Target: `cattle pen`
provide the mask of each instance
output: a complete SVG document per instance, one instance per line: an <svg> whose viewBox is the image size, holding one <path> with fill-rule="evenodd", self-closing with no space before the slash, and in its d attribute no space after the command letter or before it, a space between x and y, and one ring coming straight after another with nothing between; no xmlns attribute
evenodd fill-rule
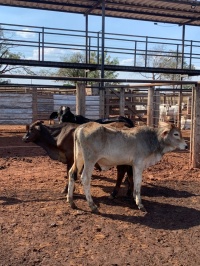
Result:
<svg viewBox="0 0 200 266"><path fill-rule="evenodd" d="M199 38L200 16L200 0L70 0L32 1L0 0L1 11L0 32L0 196L0 266L170 266L200 266L200 260L200 127L200 85L198 81L200 74L200 42ZM73 140L66 142L67 127L55 120L55 125L49 125L49 117L52 112L58 112L61 106L69 106L72 113L94 119L122 115L135 123L135 131L141 125L153 126L156 132L160 121L175 123L181 130L183 138L189 146L189 150L177 150L163 155L162 160L143 171L141 193L146 212L139 211L129 192L128 180L124 175L121 186L116 197L112 193L119 178L119 167L114 167L106 171L93 169L91 184L91 194L99 210L98 215L91 212L86 202L80 178L75 182L74 199L78 209L71 209L66 201L66 194L62 194L63 188L67 183L68 166L65 162L67 151L72 151ZM112 150L118 147L122 159L127 149L120 147L119 139L115 140ZM106 79L108 72L124 79ZM81 54L81 60L71 60L75 54ZM35 143L41 136L43 148ZM125 79L143 76L143 80ZM180 137L179 128L173 137ZM64 135L65 143L61 137L59 127ZM164 139L169 132L165 130L162 135ZM171 83L163 79L178 80ZM51 153L44 150L47 145ZM28 136L33 138L28 142Z"/></svg>
<svg viewBox="0 0 200 266"><path fill-rule="evenodd" d="M198 125L199 91L198 83L190 81L185 82L181 81L172 82L162 81L157 82L153 81L146 83L142 80L134 81L134 83L124 84L108 85L101 89L101 83L95 79L96 83L91 86L87 85L83 79L78 79L77 86L68 88L46 88L33 86L15 87L9 87L9 84L1 88L0 97L1 114L0 123L2 125L6 124L10 125L18 124L26 125L38 120L48 120L51 113L56 110L61 106L69 106L74 113L82 115L92 119L95 119L119 115L128 117L135 123L139 125L145 124L151 126L157 127L160 120L163 119L162 115L163 111L162 107L170 109L165 115L164 120L174 123L182 129L190 129L190 163L191 167L199 167L200 163L198 149L199 142ZM188 85L184 90L182 85ZM174 113L170 116L170 111Z"/></svg>
<svg viewBox="0 0 200 266"><path fill-rule="evenodd" d="M94 170L92 180L92 192L95 202L99 207L100 215L90 213L84 197L81 184L76 183L75 197L78 210L71 210L67 205L65 195L60 194L65 182L63 178L66 174L66 166L59 162L51 160L42 148L32 144L23 143L22 138L26 128L22 125L0 125L0 167L1 177L0 200L0 221L1 235L0 264L5 265L48 265L52 266L69 265L117 265L160 265L161 260L166 265L176 265L195 266L199 264L199 247L200 243L199 226L200 215L199 202L199 182L200 170L195 168L188 168L189 152L173 152L165 156L160 163L150 168L143 173L142 198L148 212L146 215L133 206L126 196L127 188L126 183L122 184L118 197L112 200L108 197L114 187L117 173L115 169L104 172ZM183 135L186 140L189 136L189 130L183 130Z"/></svg>

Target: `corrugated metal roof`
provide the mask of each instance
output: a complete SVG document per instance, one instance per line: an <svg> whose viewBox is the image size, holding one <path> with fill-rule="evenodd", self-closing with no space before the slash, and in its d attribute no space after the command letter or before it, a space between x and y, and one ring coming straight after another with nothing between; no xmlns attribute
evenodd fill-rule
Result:
<svg viewBox="0 0 200 266"><path fill-rule="evenodd" d="M114 17L132 19L149 21L158 22L173 23L183 25L193 25L200 26L200 1L196 0L106 0L105 5L105 15L109 17ZM44 0L19 0L21 1L13 0L0 0L0 5L18 7L30 8L75 13L96 15L101 16L102 14L102 0L54 0L50 1Z"/></svg>

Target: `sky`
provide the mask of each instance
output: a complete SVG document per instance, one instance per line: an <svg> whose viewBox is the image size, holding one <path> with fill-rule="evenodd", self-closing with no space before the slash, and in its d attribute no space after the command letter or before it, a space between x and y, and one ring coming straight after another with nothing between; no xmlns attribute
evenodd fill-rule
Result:
<svg viewBox="0 0 200 266"><path fill-rule="evenodd" d="M24 8L19 8L0 6L0 23L16 24L32 26L47 27L67 29L80 30L85 30L85 18L83 15L79 14L39 10ZM135 20L125 19L110 18L106 17L105 24L105 32L125 34L148 36L154 37L171 38L182 38L182 27L177 25L160 23L156 25L152 22L147 22ZM185 38L189 40L196 40L200 41L200 28L198 27L186 26L185 31ZM101 31L101 17L95 16L89 16L89 31ZM134 77L132 73L121 73L118 78L138 78L136 74Z"/></svg>

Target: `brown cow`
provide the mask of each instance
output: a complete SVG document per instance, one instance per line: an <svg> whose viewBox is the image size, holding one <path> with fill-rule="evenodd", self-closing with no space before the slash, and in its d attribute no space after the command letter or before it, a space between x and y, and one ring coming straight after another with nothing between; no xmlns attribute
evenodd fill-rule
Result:
<svg viewBox="0 0 200 266"><path fill-rule="evenodd" d="M36 121L27 128L27 133L23 136L22 140L25 142L32 142L43 148L47 153L51 159L59 161L67 165L67 178L68 176L68 171L73 164L74 158L74 144L73 137L75 129L80 125L73 123L64 123L57 125L44 125L42 121ZM111 195L114 197L116 196L118 192L124 176L126 172L130 175L132 174L132 170L130 166L117 166L117 180L116 185ZM105 126L110 126L114 127L121 128L129 126L122 122L115 122ZM67 183L62 193L67 193ZM97 165L95 165L98 170L102 169ZM129 179L132 180L132 178Z"/></svg>

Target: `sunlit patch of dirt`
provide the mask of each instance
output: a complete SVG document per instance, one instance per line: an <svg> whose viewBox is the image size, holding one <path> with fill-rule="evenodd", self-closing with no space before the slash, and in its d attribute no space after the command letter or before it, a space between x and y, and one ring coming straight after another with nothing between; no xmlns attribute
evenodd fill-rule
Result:
<svg viewBox="0 0 200 266"><path fill-rule="evenodd" d="M116 168L105 172L93 171L91 194L99 208L100 214L93 214L87 205L81 184L77 181L74 197L78 209L71 210L66 201L66 196L60 193L65 184L66 166L61 163L51 160L42 149L33 144L24 144L21 139L26 129L17 127L15 129L5 128L0 128L0 226L0 266L21 266L40 265L44 266L79 265L93 265L146 266L157 265L196 266L200 264L200 169L189 169L189 152L175 152L165 155L160 163L144 171L142 189L142 199L148 213L140 212L133 203L126 196L126 183L124 182L117 198L113 200L108 198L116 182Z"/></svg>

